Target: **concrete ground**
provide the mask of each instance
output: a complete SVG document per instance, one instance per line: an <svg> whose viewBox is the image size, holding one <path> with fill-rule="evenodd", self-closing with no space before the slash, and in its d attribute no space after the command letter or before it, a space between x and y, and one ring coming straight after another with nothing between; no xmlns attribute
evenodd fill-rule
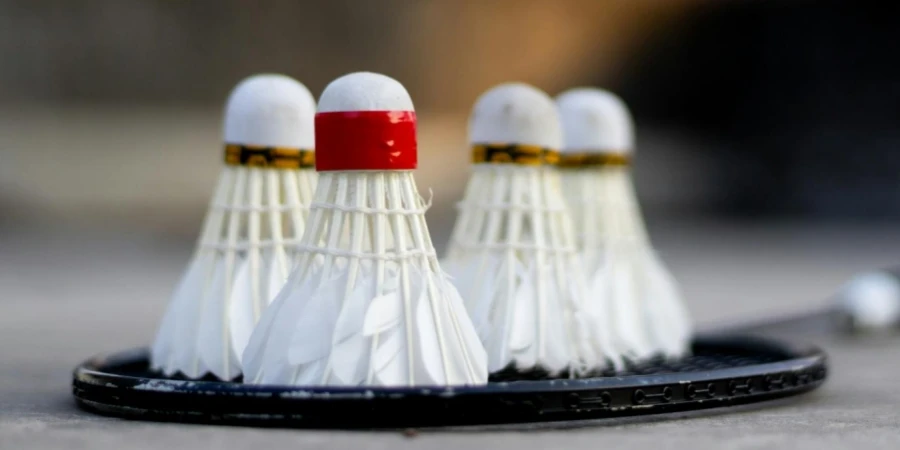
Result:
<svg viewBox="0 0 900 450"><path fill-rule="evenodd" d="M134 449L283 447L304 448L445 448L539 448L722 449L789 448L793 450L835 448L895 449L900 441L900 391L895 388L900 365L900 338L882 337L864 339L786 330L795 339L818 342L831 356L831 376L822 389L802 397L730 411L716 411L662 419L635 419L587 424L563 430L467 432L424 431L412 439L396 432L354 432L277 430L135 422L96 416L77 409L69 391L71 370L90 355L147 344L152 337L170 291L187 258L192 243L151 235L88 229L0 228L0 448L130 448ZM900 242L891 228L781 225L740 226L706 223L668 223L654 234L665 259L679 278L697 320L705 328L816 309L849 276L861 270L890 265L900 259Z"/></svg>

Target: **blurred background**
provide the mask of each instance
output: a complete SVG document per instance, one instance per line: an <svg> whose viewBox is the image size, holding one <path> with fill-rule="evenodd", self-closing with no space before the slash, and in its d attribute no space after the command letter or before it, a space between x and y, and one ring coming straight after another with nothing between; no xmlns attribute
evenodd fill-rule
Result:
<svg viewBox="0 0 900 450"><path fill-rule="evenodd" d="M900 146L900 6L890 2L863 1L559 0L334 0L328 1L0 0L0 293L12 313L0 320L0 335L34 328L46 314L80 318L48 331L62 339L90 325L108 326L112 316L124 321L136 342L146 342L188 257L221 163L220 114L227 93L241 79L257 72L282 72L303 81L317 96L329 81L349 71L370 70L394 76L408 87L420 116L420 169L416 177L423 190L434 189L434 206L428 214L438 248L443 249L467 175L466 118L475 97L496 83L513 80L530 82L553 95L571 86L594 85L617 91L632 107L637 124L636 185L656 243L681 283L700 322L771 314L821 303L850 273L899 262Z"/></svg>
<svg viewBox="0 0 900 450"><path fill-rule="evenodd" d="M531 83L554 95L572 86L595 85L618 92L632 108L637 124L636 185L655 245L681 284L688 306L702 329L819 309L851 274L900 263L900 3L884 1L640 0L0 0L0 419L0 443L11 436L21 449L43 442L88 448L128 441L127 447L173 443L179 428L139 428L139 423L107 422L76 411L71 399L70 370L90 356L150 343L173 288L189 258L222 160L221 111L230 89L244 77L261 72L280 72L298 78L317 96L329 81L350 71L369 70L388 74L408 86L420 116L420 189L435 193L428 221L438 250L444 248L467 175L466 115L478 95L495 84L515 80ZM655 425L664 438L616 427L602 430L655 445L699 437L732 447L786 441L796 448L854 447L879 449L896 440L896 402L890 394L897 373L896 342L843 347L825 340L835 368L830 390L809 400L818 409L773 408L772 415ZM179 434L228 446L239 434L259 438L272 434L196 427ZM332 445L331 435L311 435L318 445ZM567 436L589 441L583 431L565 430Z"/></svg>

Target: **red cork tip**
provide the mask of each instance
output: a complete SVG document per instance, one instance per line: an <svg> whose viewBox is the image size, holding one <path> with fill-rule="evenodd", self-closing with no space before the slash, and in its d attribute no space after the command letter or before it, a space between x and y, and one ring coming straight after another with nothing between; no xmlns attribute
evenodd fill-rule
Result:
<svg viewBox="0 0 900 450"><path fill-rule="evenodd" d="M338 111L334 112L318 112L315 117L316 171L363 171L412 170L417 167L416 115L414 111Z"/></svg>

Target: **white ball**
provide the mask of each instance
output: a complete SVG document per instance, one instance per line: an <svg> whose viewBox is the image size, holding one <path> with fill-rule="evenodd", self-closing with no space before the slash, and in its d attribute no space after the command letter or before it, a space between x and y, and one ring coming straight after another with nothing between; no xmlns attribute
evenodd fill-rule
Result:
<svg viewBox="0 0 900 450"><path fill-rule="evenodd" d="M368 72L357 72L345 75L332 81L325 89L320 97L318 112L386 111L414 111L414 106L410 96L404 86L396 80L384 75Z"/></svg>
<svg viewBox="0 0 900 450"><path fill-rule="evenodd" d="M253 145L313 149L315 143L314 132L314 119L316 110L315 99L305 86L291 77L275 74L260 74L244 79L232 91L225 106L224 132L224 142L233 144Z"/></svg>
<svg viewBox="0 0 900 450"><path fill-rule="evenodd" d="M560 114L565 138L564 151L596 151L625 154L633 152L634 143L634 130L632 118L625 103L613 93L598 88L575 88L562 93L557 97L556 101Z"/></svg>
<svg viewBox="0 0 900 450"><path fill-rule="evenodd" d="M532 86L521 83L507 83L495 87L482 94L476 102L470 117L469 126L469 140L473 144L498 143L532 145L558 150L562 145L562 131L558 113L554 102L546 93Z"/></svg>
<svg viewBox="0 0 900 450"><path fill-rule="evenodd" d="M893 276L884 272L874 272L856 276L843 287L838 297L838 307L851 318L855 327L865 329L883 329L891 327L900 322L900 282Z"/></svg>

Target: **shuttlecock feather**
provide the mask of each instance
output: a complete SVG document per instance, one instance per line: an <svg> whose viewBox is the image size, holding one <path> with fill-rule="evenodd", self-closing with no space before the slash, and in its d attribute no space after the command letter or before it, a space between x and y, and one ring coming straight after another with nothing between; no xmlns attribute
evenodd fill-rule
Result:
<svg viewBox="0 0 900 450"><path fill-rule="evenodd" d="M560 164L565 196L573 215L578 243L588 274L592 294L608 305L602 312L612 314L617 347L623 349L629 357L639 360L658 354L675 357L688 353L691 336L691 321L675 282L651 246L634 190L629 164L633 146L633 131L631 119L623 102L614 95L602 90L585 88L572 90L560 95L557 100L566 138Z"/></svg>
<svg viewBox="0 0 900 450"><path fill-rule="evenodd" d="M358 386L473 385L487 382L486 355L458 293L440 269L424 217L427 205L417 191L412 174L416 162L415 119L412 103L404 87L391 78L371 73L356 73L334 80L322 94L316 121L318 182L298 260L286 286L260 320L243 355L245 382L271 384Z"/></svg>
<svg viewBox="0 0 900 450"><path fill-rule="evenodd" d="M304 228L317 174L312 168L314 139L313 122L315 102L308 90L297 81L282 75L258 75L245 80L234 89L226 105L224 132L226 162L214 191L196 250L164 316L151 353L152 367L170 376L179 373L191 378L199 378L209 373L221 379L232 379L241 374L240 356L259 317L287 279L299 240Z"/></svg>

